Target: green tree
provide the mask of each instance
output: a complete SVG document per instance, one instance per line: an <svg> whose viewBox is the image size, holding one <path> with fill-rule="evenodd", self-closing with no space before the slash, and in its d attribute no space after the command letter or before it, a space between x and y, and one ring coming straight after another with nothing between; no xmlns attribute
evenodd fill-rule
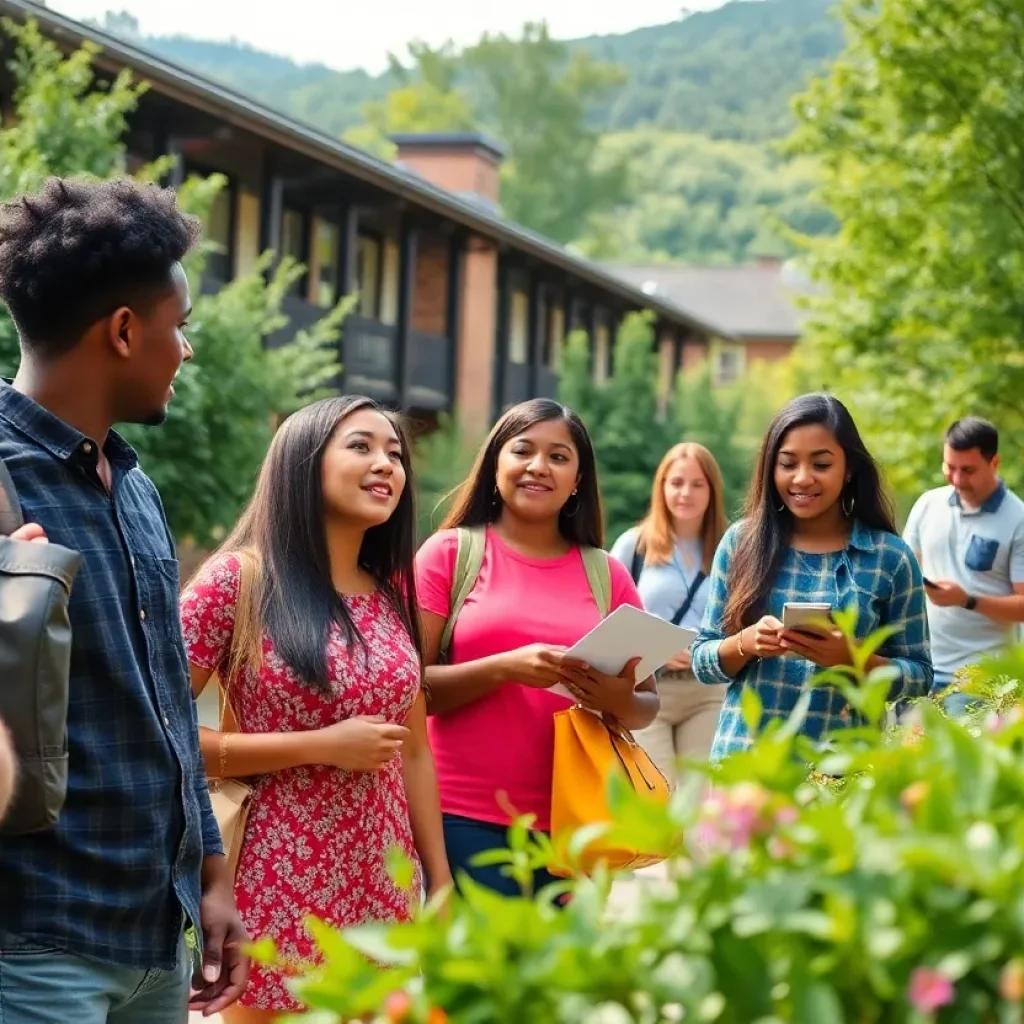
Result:
<svg viewBox="0 0 1024 1024"><path fill-rule="evenodd" d="M600 138L589 122L591 112L624 77L620 68L599 62L584 51L571 52L565 44L551 39L545 24L525 24L520 38L484 36L480 42L459 54L450 43L436 49L421 43L410 44L407 65L392 57L388 80L396 84L384 99L364 106L365 123L346 132L345 139L389 160L396 154L388 136L401 132L486 130L508 148L508 157L501 170L501 203L507 217L565 244L584 232L591 217L619 205L628 187L627 162L611 154L598 165L594 159Z"/></svg>
<svg viewBox="0 0 1024 1024"><path fill-rule="evenodd" d="M335 354L345 302L309 331L300 333L293 345L265 353L261 337L286 323L279 310L285 290L302 270L286 260L267 283L264 278L266 262L216 295L200 295L198 286L205 254L200 250L187 265L195 301L190 339L196 350L195 359L183 368L166 425L158 429L130 427L125 430L161 491L175 536L204 544L217 537L232 522L245 499L272 433L272 414L288 412L319 395L338 370ZM108 88L94 78L92 64L98 50L88 45L67 57L31 23L21 26L7 22L3 30L14 43L13 71L15 83L13 116L0 126L0 201L37 188L50 175L103 178L126 173L126 151L122 141L128 119L145 87L123 72ZM225 179L215 176L187 181L180 194L181 206L205 217ZM19 359L17 334L5 310L0 316L0 371L11 376ZM152 181L169 167L163 160L139 172Z"/></svg>
<svg viewBox="0 0 1024 1024"><path fill-rule="evenodd" d="M393 55L389 55L390 75L396 86L383 99L367 103L362 110L366 122L349 130L343 135L347 141L389 160L394 159L397 149L388 139L393 134L408 132L467 131L476 128L476 119L469 99L458 86L459 62L451 42L435 49L424 43L412 42L408 48L412 67L407 67Z"/></svg>
<svg viewBox="0 0 1024 1024"><path fill-rule="evenodd" d="M849 43L826 77L816 80L796 104L799 122L792 149L814 156L822 166L821 196L841 224L837 236L812 244L811 271L824 288L813 302L809 334L820 360L819 374L852 402L874 442L883 447L897 488L905 493L936 483L940 432L952 418L973 411L997 421L1011 450L1024 443L1024 355L1021 332L1024 314L1024 1L1000 0L978 5L942 0L888 0L876 5L845 0L841 8ZM1024 486L1024 463L1011 459L1004 468L1012 485Z"/></svg>
<svg viewBox="0 0 1024 1024"><path fill-rule="evenodd" d="M417 437L414 448L414 463L416 474L418 533L421 541L436 531L450 505L454 490L468 475L483 440L481 436L467 430L454 418L444 417L437 429Z"/></svg>
<svg viewBox="0 0 1024 1024"><path fill-rule="evenodd" d="M632 167L629 201L620 208L592 218L586 235L578 242L584 253L594 259L620 262L680 261L704 265L742 264L764 255L790 256L796 248L787 235L790 230L816 236L835 229L830 213L813 200L814 161L810 159L785 160L765 144L707 139L703 136L643 128L634 131L604 135L594 159L599 168L607 161Z"/></svg>
<svg viewBox="0 0 1024 1024"><path fill-rule="evenodd" d="M479 119L508 147L509 157L502 169L502 206L508 217L557 241L568 243L583 233L591 216L617 206L627 194L628 177L626 161L612 159L597 167L594 161L600 137L588 119L593 109L626 80L622 68L595 60L591 54L552 39L545 23L526 23L518 40L504 35L487 36L466 51L465 60L479 87Z"/></svg>
<svg viewBox="0 0 1024 1024"><path fill-rule="evenodd" d="M594 384L586 335L581 332L570 335L560 363L559 399L577 411L589 429L596 452L609 544L642 517L648 508L654 475L667 449L683 440L701 443L713 453L723 473L727 513L733 518L739 511L747 490L754 455L764 429L774 410L774 403L760 393L754 381L745 382L732 391L713 388L709 363L679 377L668 402L659 395L658 361L654 346L654 331L650 314L636 313L623 320L614 343L614 373L602 384Z"/></svg>
<svg viewBox="0 0 1024 1024"><path fill-rule="evenodd" d="M608 542L612 543L618 535L641 519L648 505L654 473L667 448L676 440L674 425L658 395L658 371L651 317L646 314L631 314L620 326L614 345L614 374L601 385L593 385L585 334L571 336L563 356L560 375L559 398L578 412L591 433L597 459Z"/></svg>
<svg viewBox="0 0 1024 1024"><path fill-rule="evenodd" d="M705 362L691 373L680 376L674 398L673 410L678 439L702 444L713 454L722 472L727 513L731 519L739 512L749 484L754 445L743 440L741 424L744 410L744 395L749 392L742 386L732 393L713 388L709 362Z"/></svg>

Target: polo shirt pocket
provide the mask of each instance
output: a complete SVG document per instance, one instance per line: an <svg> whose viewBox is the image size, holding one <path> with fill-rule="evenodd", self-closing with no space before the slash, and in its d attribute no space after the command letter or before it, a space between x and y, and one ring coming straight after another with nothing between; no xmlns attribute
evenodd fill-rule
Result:
<svg viewBox="0 0 1024 1024"><path fill-rule="evenodd" d="M994 565L999 546L998 540L978 535L972 534L969 541L965 559L966 567L974 571L983 572L990 572Z"/></svg>

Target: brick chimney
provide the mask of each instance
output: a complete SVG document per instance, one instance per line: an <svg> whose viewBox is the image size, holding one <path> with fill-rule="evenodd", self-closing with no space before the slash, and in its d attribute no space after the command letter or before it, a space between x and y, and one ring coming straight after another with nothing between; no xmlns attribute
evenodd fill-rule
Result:
<svg viewBox="0 0 1024 1024"><path fill-rule="evenodd" d="M497 213L499 205L499 170L506 153L498 143L477 132L439 132L418 134L407 133L392 135L391 140L398 148L397 164L437 186L461 198L480 204Z"/></svg>

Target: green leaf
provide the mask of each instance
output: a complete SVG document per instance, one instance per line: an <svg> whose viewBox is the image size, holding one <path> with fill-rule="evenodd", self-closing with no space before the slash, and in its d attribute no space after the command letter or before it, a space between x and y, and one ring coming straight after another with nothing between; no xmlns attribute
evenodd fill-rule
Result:
<svg viewBox="0 0 1024 1024"><path fill-rule="evenodd" d="M846 1024L847 1019L839 999L833 987L826 982L819 980L812 980L805 984L793 984L793 1024Z"/></svg>
<svg viewBox="0 0 1024 1024"><path fill-rule="evenodd" d="M744 685L741 690L740 699L741 715L750 736L756 736L759 732L763 711L763 707L760 697L755 689L751 686Z"/></svg>

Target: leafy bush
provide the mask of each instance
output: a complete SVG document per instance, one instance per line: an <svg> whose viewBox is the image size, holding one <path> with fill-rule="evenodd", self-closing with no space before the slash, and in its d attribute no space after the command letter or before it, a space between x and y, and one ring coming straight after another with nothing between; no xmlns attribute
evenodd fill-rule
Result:
<svg viewBox="0 0 1024 1024"><path fill-rule="evenodd" d="M414 463L416 471L418 534L422 541L436 531L451 502L452 492L468 475L476 455L483 442L482 436L467 431L454 418L444 417L435 431L417 437L414 448Z"/></svg>
<svg viewBox="0 0 1024 1024"><path fill-rule="evenodd" d="M839 687L862 720L817 750L798 732L809 696L787 722L769 722L750 749L690 776L665 811L656 811L621 785L611 786L618 825L673 850L664 881L632 883L635 907L624 910L606 874L578 881L564 911L553 908L549 892L508 900L471 884L444 909L431 905L411 924L363 926L340 934L316 924L325 963L295 986L320 1023L354 1018L436 1024L619 1022L705 1021L726 1024L1019 1023L1024 1005L1024 733L1023 650L970 682L983 702L996 698L1003 711L966 725L947 718L933 701L922 701L899 730L885 729L889 670L828 672L821 679ZM509 850L501 855L519 879L551 853L519 823L511 830ZM762 719L758 698L749 689L743 696L743 712L753 727ZM847 780L841 790L821 783L837 775ZM881 636L859 648L861 665Z"/></svg>

